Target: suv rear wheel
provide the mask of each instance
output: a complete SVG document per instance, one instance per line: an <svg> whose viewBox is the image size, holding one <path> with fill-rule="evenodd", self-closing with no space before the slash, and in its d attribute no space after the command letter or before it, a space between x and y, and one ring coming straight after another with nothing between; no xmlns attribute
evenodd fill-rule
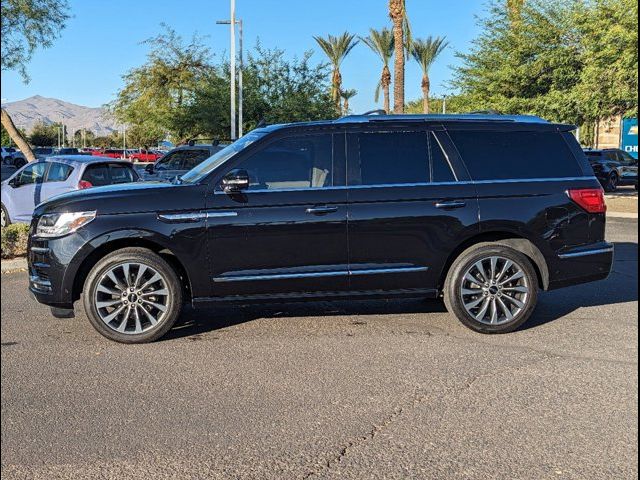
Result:
<svg viewBox="0 0 640 480"><path fill-rule="evenodd" d="M481 244L470 248L461 254L454 262L449 271L444 288L444 299L449 312L454 313L463 324L472 330L483 333L507 333L515 330L528 320L536 306L538 294L538 279L530 260L520 252L504 245Z"/></svg>
<svg viewBox="0 0 640 480"><path fill-rule="evenodd" d="M619 180L618 174L615 172L611 172L604 188L606 192L614 192L616 191L618 186Z"/></svg>
<svg viewBox="0 0 640 480"><path fill-rule="evenodd" d="M1 227L3 228L9 226L11 223L10 218L6 209L4 205L0 206L1 223Z"/></svg>
<svg viewBox="0 0 640 480"><path fill-rule="evenodd" d="M172 328L180 313L182 306L182 291L179 279L172 267L158 255L146 249L140 248L126 248L107 255L95 265L87 277L83 297L84 308L90 321L96 330L105 337L123 343L144 343L157 340Z"/></svg>

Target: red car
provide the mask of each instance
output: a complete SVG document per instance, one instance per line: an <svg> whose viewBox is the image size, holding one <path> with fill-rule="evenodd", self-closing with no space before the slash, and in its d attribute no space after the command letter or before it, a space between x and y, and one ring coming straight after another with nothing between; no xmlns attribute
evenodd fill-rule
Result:
<svg viewBox="0 0 640 480"><path fill-rule="evenodd" d="M136 162L154 162L163 157L163 153L151 150L140 149L138 152L133 153L128 156L129 159Z"/></svg>
<svg viewBox="0 0 640 480"><path fill-rule="evenodd" d="M112 158L121 159L119 158L124 158L125 151L122 149L106 149L102 151L99 150L91 152L93 156L98 156Z"/></svg>

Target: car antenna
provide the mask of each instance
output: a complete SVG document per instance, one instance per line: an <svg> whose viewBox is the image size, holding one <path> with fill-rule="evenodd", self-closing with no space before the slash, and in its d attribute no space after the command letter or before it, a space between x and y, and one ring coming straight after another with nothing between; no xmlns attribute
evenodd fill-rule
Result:
<svg viewBox="0 0 640 480"><path fill-rule="evenodd" d="M256 127L256 129L266 127L267 125L267 123L265 119L263 118L261 118L258 123Z"/></svg>
<svg viewBox="0 0 640 480"><path fill-rule="evenodd" d="M378 109L374 110L368 111L361 115L364 115L362 116L377 115L386 115L387 113L385 110L381 109Z"/></svg>

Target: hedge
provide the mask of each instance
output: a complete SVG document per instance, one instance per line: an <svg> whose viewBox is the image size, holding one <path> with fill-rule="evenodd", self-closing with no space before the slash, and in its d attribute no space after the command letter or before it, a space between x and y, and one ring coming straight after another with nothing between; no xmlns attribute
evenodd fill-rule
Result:
<svg viewBox="0 0 640 480"><path fill-rule="evenodd" d="M1 231L1 257L4 259L21 256L25 256L27 252L27 243L28 239L29 225L16 223L3 228Z"/></svg>

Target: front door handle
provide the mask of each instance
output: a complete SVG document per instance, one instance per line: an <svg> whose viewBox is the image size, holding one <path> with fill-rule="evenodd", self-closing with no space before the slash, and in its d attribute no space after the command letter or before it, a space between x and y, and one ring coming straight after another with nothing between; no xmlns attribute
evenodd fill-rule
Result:
<svg viewBox="0 0 640 480"><path fill-rule="evenodd" d="M326 214L334 213L338 211L338 207L318 206L320 207L307 208L306 211L307 214L318 215L328 215Z"/></svg>
<svg viewBox="0 0 640 480"><path fill-rule="evenodd" d="M453 209L462 208L466 206L466 202L462 201L445 201L441 202L437 202L435 205L436 208L441 209Z"/></svg>

